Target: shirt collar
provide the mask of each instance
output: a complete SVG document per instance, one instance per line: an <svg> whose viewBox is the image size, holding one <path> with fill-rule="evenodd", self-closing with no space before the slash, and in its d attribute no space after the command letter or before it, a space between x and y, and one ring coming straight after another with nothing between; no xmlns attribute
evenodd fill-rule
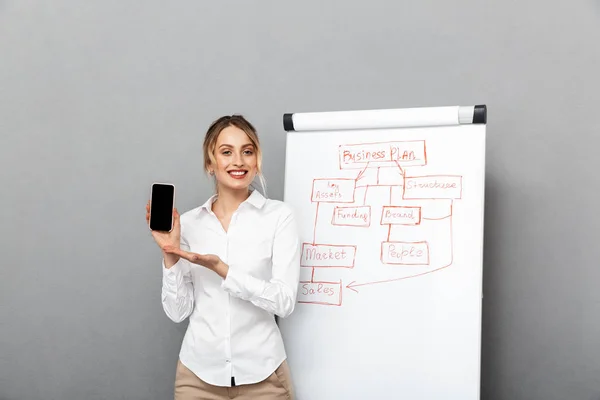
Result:
<svg viewBox="0 0 600 400"><path fill-rule="evenodd" d="M213 194L200 208L200 210L205 210L209 212L209 214L212 210L212 205L217 198L217 194Z"/></svg>
<svg viewBox="0 0 600 400"><path fill-rule="evenodd" d="M266 198L257 190L253 190L250 195L245 202L249 203L250 204L259 209L263 207L263 206L266 202Z"/></svg>
<svg viewBox="0 0 600 400"><path fill-rule="evenodd" d="M266 202L266 198L257 190L253 190L250 195L241 205L247 203L257 208L257 209L261 209ZM203 209L209 212L212 212L212 205L216 200L218 196L217 194L214 194L202 205L200 209Z"/></svg>

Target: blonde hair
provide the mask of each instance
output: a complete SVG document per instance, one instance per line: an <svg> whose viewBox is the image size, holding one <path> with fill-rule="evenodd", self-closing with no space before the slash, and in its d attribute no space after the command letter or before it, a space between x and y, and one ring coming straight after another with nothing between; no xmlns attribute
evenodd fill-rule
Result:
<svg viewBox="0 0 600 400"><path fill-rule="evenodd" d="M257 175L263 190L263 194L266 198L266 182L262 172L262 153L258 136L255 128L244 116L237 114L229 116L223 116L212 122L207 131L205 136L203 145L204 167L206 174L210 171L210 165L216 165L216 161L214 153L218 137L222 130L229 126L234 126L245 132L255 148L257 159Z"/></svg>

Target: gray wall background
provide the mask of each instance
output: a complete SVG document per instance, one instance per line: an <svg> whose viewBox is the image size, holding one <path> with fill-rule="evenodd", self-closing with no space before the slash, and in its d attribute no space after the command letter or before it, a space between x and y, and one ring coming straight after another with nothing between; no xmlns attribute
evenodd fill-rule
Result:
<svg viewBox="0 0 600 400"><path fill-rule="evenodd" d="M600 400L600 311L598 226L600 103L600 4L599 0L566 1L529 0L484 2L474 0L399 2L390 0L350 1L158 1L106 0L93 2L69 1L0 0L0 247L0 400L166 399L172 396L175 361L186 325L169 322L160 307L160 254L145 225L144 210L152 180L168 180L178 185L178 208L185 211L204 201L213 188L202 172L201 143L207 124L224 113L242 112L257 124L264 145L266 174L271 198L282 198L285 139L280 118L284 112L321 111L426 106L488 104L488 127L483 329L482 398L492 400Z"/></svg>

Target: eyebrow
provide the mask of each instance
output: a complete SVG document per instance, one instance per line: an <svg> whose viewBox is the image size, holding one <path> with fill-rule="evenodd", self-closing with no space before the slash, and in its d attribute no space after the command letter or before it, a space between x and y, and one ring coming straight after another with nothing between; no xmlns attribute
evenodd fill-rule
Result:
<svg viewBox="0 0 600 400"><path fill-rule="evenodd" d="M231 148L235 147L229 144L223 144L219 146L219 149L224 147ZM242 148L250 147L254 148L254 144L250 143L248 143L244 145L243 144Z"/></svg>

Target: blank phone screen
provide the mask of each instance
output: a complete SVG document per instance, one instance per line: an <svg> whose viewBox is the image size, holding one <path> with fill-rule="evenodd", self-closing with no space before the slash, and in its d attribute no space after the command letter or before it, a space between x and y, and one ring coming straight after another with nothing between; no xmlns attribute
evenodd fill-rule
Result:
<svg viewBox="0 0 600 400"><path fill-rule="evenodd" d="M174 196L174 186L163 184L154 184L152 187L151 206L150 211L150 229L161 231L170 231L172 227L172 219Z"/></svg>

